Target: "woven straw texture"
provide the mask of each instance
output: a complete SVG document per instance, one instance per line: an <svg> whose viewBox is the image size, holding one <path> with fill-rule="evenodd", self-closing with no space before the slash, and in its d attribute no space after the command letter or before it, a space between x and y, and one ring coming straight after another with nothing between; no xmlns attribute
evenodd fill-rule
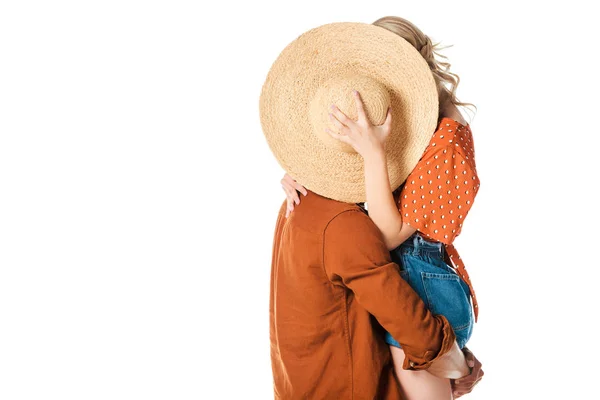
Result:
<svg viewBox="0 0 600 400"><path fill-rule="evenodd" d="M371 24L344 22L324 25L304 33L286 47L273 64L263 85L259 103L261 124L269 146L283 169L298 182L313 192L339 201L355 203L366 201L363 162L362 157L349 146L332 138L324 131L326 127L335 130L328 117L330 104L334 104L349 117L356 120L356 108L351 89L361 92L367 115L375 126L384 122L388 106L392 106L392 130L386 144L390 183L393 190L400 186L417 163L435 131L438 113L438 98L434 79L426 62L417 50L396 34Z"/></svg>

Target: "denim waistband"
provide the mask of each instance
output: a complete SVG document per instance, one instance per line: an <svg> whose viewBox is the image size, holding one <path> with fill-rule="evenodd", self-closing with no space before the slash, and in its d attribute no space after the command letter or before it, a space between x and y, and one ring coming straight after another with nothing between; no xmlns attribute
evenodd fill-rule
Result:
<svg viewBox="0 0 600 400"><path fill-rule="evenodd" d="M432 257L439 257L443 258L444 252L444 248L442 243L438 242L433 242L426 240L416 231L411 237L401 244L400 248L403 253L415 255L426 255Z"/></svg>

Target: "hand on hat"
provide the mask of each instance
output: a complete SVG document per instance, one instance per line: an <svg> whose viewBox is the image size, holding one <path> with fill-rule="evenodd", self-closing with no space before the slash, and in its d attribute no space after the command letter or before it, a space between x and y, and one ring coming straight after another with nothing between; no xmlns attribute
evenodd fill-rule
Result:
<svg viewBox="0 0 600 400"><path fill-rule="evenodd" d="M367 116L360 95L357 91L353 91L357 109L358 119L355 121L348 117L343 113L334 105L331 106L331 110L329 117L339 133L334 132L326 127L325 131L334 138L350 145L364 158L383 152L385 141L390 134L391 126L391 108L389 109L385 120L383 124L378 126L372 125Z"/></svg>

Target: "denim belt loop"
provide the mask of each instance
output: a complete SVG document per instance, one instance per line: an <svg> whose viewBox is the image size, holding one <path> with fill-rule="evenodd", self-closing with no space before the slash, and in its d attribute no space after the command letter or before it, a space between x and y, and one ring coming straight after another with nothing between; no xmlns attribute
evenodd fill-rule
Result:
<svg viewBox="0 0 600 400"><path fill-rule="evenodd" d="M420 253L423 242L423 240L419 233L417 232L414 236L412 241L413 241L412 255L417 257Z"/></svg>
<svg viewBox="0 0 600 400"><path fill-rule="evenodd" d="M413 238L412 243L413 248L410 253L416 256L422 255L439 256L443 257L444 245L440 242L433 242L426 240L418 231Z"/></svg>

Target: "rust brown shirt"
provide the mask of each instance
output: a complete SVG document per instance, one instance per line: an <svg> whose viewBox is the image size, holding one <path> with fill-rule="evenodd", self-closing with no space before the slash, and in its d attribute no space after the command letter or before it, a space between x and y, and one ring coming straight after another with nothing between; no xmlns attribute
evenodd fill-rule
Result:
<svg viewBox="0 0 600 400"><path fill-rule="evenodd" d="M270 335L275 399L401 399L388 346L384 342L383 325L401 345L407 356L404 365L405 369L425 369L437 357L448 351L456 338L445 317L432 315L418 296L400 276L397 265L393 263L378 229L358 205L338 202L309 192L289 217L285 219L285 201L279 212L273 246L270 304Z"/></svg>

